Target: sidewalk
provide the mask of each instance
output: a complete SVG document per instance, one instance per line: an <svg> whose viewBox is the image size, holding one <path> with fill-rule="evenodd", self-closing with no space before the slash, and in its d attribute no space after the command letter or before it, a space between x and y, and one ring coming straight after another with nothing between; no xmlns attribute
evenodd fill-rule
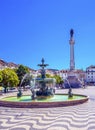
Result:
<svg viewBox="0 0 95 130"><path fill-rule="evenodd" d="M89 86L85 89L82 88L78 89L73 89L72 92L74 93L88 95L90 99L89 100L89 101L83 104L78 105L74 106L65 107L47 108L36 108L32 109L24 108L12 108L0 107L0 130L95 130L95 86ZM68 91L67 89L63 89L61 90L56 90L56 92L61 93L69 92ZM27 91L23 93L28 93L28 91Z"/></svg>

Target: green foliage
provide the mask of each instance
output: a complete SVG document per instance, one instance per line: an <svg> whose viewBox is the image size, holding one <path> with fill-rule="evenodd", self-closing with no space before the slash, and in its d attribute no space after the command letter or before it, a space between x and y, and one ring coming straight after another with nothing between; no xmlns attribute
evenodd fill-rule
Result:
<svg viewBox="0 0 95 130"><path fill-rule="evenodd" d="M19 65L18 70L17 68L16 72L19 78L21 84L21 81L23 77L26 73L29 73L29 71L28 67L21 65Z"/></svg>
<svg viewBox="0 0 95 130"><path fill-rule="evenodd" d="M46 74L46 78L52 78L52 76L50 74Z"/></svg>
<svg viewBox="0 0 95 130"><path fill-rule="evenodd" d="M11 68L7 68L3 70L1 70L2 76L2 86L5 87L13 87L18 85L19 81L18 77L14 70L10 69Z"/></svg>
<svg viewBox="0 0 95 130"><path fill-rule="evenodd" d="M24 80L21 85L21 86L25 86L30 85L30 81L31 81L33 76L32 75L28 75Z"/></svg>
<svg viewBox="0 0 95 130"><path fill-rule="evenodd" d="M0 69L0 83L1 83L3 79L2 75L2 71Z"/></svg>
<svg viewBox="0 0 95 130"><path fill-rule="evenodd" d="M56 83L58 84L62 84L63 82L62 78L58 75L55 75L52 77L56 79Z"/></svg>

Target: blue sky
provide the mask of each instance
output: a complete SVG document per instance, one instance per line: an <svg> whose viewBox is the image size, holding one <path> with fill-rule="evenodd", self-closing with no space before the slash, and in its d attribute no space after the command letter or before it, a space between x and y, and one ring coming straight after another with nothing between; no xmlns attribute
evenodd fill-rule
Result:
<svg viewBox="0 0 95 130"><path fill-rule="evenodd" d="M45 61L49 64L49 68L59 69L59 70L63 69L67 69L69 68L70 60L70 47L69 42L70 36L69 32L72 27L74 29L75 49L75 68L82 69L84 69L90 65L95 65L95 0L0 0L0 59L2 59L8 62L13 62L19 64L23 64L30 67L34 69L38 69L40 68L36 65L41 62L41 58L44 57Z"/></svg>

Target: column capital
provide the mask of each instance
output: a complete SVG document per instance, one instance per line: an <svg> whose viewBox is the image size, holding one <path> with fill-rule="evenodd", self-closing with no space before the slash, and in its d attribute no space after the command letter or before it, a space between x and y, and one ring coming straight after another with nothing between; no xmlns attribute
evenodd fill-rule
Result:
<svg viewBox="0 0 95 130"><path fill-rule="evenodd" d="M70 39L69 42L69 44L75 44L75 40L74 39Z"/></svg>

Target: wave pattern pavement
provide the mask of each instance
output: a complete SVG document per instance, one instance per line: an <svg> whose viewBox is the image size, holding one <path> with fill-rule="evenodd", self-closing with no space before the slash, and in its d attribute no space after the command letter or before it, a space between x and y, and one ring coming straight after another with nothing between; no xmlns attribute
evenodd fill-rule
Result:
<svg viewBox="0 0 95 130"><path fill-rule="evenodd" d="M0 107L0 130L95 130L95 100L94 93L91 95L91 93L89 90L88 93L87 94L89 95L92 96L89 101L83 104L78 105L74 106L65 107L47 108L32 108L34 109L28 108L14 108ZM88 90L85 90L83 91L87 91Z"/></svg>

